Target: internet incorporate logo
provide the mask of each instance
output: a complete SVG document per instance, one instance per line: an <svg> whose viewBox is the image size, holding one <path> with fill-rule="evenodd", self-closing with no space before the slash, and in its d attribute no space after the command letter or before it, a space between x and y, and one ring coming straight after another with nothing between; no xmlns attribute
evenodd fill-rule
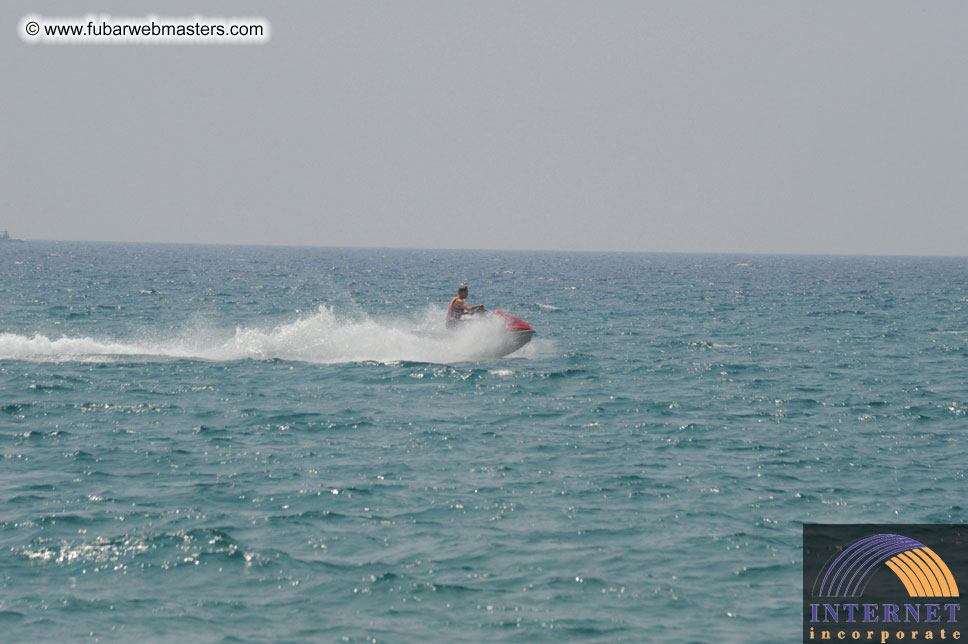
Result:
<svg viewBox="0 0 968 644"><path fill-rule="evenodd" d="M907 641L961 640L960 596L957 580L968 573L968 525L901 525L887 526L852 524L806 524L804 528L804 643L831 640L887 643Z"/></svg>
<svg viewBox="0 0 968 644"><path fill-rule="evenodd" d="M822 579L818 577L819 589L813 589L816 597L861 597L868 582L879 565L884 564L894 572L903 584L910 597L959 597L958 587L948 567L934 551L916 540L896 534L878 534L857 541L850 545L825 568Z"/></svg>

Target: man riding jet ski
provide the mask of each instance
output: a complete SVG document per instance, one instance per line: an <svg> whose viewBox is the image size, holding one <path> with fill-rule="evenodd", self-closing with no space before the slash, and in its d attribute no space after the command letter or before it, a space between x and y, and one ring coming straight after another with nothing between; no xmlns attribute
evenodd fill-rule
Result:
<svg viewBox="0 0 968 644"><path fill-rule="evenodd" d="M446 320L447 329L452 330L466 329L471 317L481 318L495 316L503 322L502 337L498 339L499 345L491 348L497 356L502 356L517 350L530 342L534 333L532 327L523 321L498 309L492 315L487 312L483 304L471 305L467 304L468 288L465 284L461 284L458 289L457 296L452 299L448 308Z"/></svg>

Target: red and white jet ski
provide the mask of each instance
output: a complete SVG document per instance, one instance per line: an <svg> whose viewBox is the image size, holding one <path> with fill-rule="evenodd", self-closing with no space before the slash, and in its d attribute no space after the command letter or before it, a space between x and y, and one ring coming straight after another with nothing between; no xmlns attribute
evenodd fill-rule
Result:
<svg viewBox="0 0 968 644"><path fill-rule="evenodd" d="M531 326L520 319L500 310L496 310L492 315L499 316L505 320L503 341L506 351L500 354L501 356L509 354L527 345L531 340L535 333Z"/></svg>
<svg viewBox="0 0 968 644"><path fill-rule="evenodd" d="M535 333L532 327L520 319L498 309L492 312L483 312L465 316L459 321L449 324L446 329L418 329L411 332L416 336L445 342L454 341L460 344L470 340L476 343L471 353L481 358L496 358L505 356L519 350L530 342ZM485 331L492 328L498 332Z"/></svg>

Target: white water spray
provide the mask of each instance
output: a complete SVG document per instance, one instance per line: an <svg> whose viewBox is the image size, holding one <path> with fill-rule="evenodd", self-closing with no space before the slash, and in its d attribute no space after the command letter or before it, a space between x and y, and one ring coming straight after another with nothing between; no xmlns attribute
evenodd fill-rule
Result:
<svg viewBox="0 0 968 644"><path fill-rule="evenodd" d="M39 334L31 336L0 332L0 360L110 362L125 358L152 360L191 359L217 361L281 359L325 364L372 361L382 363L402 361L441 363L454 363L495 357L502 343L503 323L499 318L475 322L459 333L447 333L439 322L443 314L436 309L427 311L422 322L399 320L379 321L366 317L354 320L340 319L327 306L321 306L314 314L268 329L238 327L232 332L198 328L182 332L173 338L157 340L129 340L64 336L55 339ZM518 351L526 357L530 352Z"/></svg>

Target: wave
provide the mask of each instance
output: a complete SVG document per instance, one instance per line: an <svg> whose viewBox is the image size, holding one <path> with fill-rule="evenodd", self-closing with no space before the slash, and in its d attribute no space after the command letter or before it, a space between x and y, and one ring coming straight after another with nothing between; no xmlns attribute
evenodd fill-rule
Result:
<svg viewBox="0 0 968 644"><path fill-rule="evenodd" d="M503 323L498 319L483 320L475 323L459 333L448 333L430 321L442 319L442 313L436 309L427 311L422 322L401 320L379 321L364 317L360 319L342 319L323 304L314 314L265 330L257 328L236 327L234 332L199 328L183 331L176 337L167 339L129 340L63 336L55 339L39 334L32 336L0 332L0 360L17 360L51 362L114 362L120 359L233 361L238 360L286 360L326 364L358 362L407 362L452 363L476 360L494 356L502 343ZM530 355L522 349L516 355Z"/></svg>

